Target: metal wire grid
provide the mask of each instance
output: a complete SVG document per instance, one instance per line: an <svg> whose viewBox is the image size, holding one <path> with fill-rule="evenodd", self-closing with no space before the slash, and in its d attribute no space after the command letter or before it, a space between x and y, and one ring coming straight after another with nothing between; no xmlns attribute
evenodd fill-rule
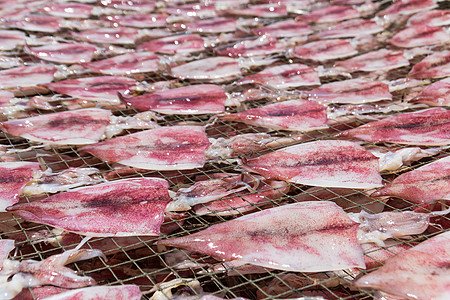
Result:
<svg viewBox="0 0 450 300"><path fill-rule="evenodd" d="M223 297L244 297L252 299L261 298L268 299L321 295L327 299L374 299L373 293L365 290L354 290L351 286L351 281L355 275L347 272L335 273L298 273L299 278L303 278L303 286L289 279L292 272L268 270L262 274L245 275L236 270L236 276L229 276L221 272L211 272L207 266L200 267L195 270L179 270L165 261L165 256L178 250L172 249L160 250L153 244L157 240L175 236L186 235L239 216L226 217L215 214L211 215L198 216L189 210L184 220L170 219L163 224L179 226L175 232L157 238L145 237L137 237L131 243L123 244L120 238L94 238L87 242L87 246L94 249L101 243L107 243L111 245L105 253L109 260L99 259L76 263L71 266L83 275L92 276L99 285L138 284L144 292L146 300L151 294L145 293L158 283L176 278L195 278L200 281L204 291ZM208 162L204 168L187 171L164 172L135 170L134 168L118 169L91 156L79 153L76 147L50 148L41 162L53 170L63 169L71 166L99 168L101 175L108 175L112 180L140 176L158 176L168 180L173 190L183 186L193 184L197 175L201 175L211 178L213 173L233 173L236 164L228 163ZM0 223L2 229L1 238L14 238L20 247L15 258L41 260L51 255L75 247L80 239L64 244L56 239L57 246L38 243L41 237L34 235L39 231L53 229L47 226L26 222L10 214L4 214ZM265 132L266 130L246 125L218 120L215 125L208 130L208 136L215 138L254 132ZM334 133L361 125L365 122L361 120L339 121L328 129L304 133L301 141L305 142L332 138ZM296 201L294 197L303 193L319 199L304 186L289 183L290 191L278 200L267 199L263 206L254 206L255 211L268 207ZM349 206L346 210L358 208L371 212L370 205L382 201L374 198L372 202L361 204L353 201L353 196L361 194L360 190L352 190L345 194L338 194L327 188L322 189L335 194L330 200L339 200L347 202ZM449 155L450 150L444 150L439 155L421 160L398 171L382 173L385 181L389 182L400 174ZM396 243L413 245L449 228L432 223L426 233L416 236L408 240L395 239ZM159 123L165 126L170 126L181 122L192 121L204 124L208 123L209 116L169 116ZM19 150L32 146L24 139L4 134L0 139L0 144ZM390 200L385 204L385 210L409 210L418 206L407 201ZM211 258L197 254L193 256L185 250L181 250L191 263L211 262ZM25 161L34 160L39 150L33 149L26 152L17 152L17 159ZM284 288L283 292L272 293L266 289L269 283L277 280L280 286ZM405 77L410 68L403 68L391 72L393 78ZM114 110L115 115L129 116L138 113L133 109ZM246 108L257 107L272 100L264 99L246 104ZM169 77L159 75L144 78L149 82L172 79ZM290 138L289 134L282 131L271 131L271 135ZM254 156L283 147L282 146L253 153ZM403 100L403 93L395 93L394 100ZM441 221L450 222L449 217L440 217ZM335 284L337 278L348 285ZM33 201L24 195L23 201ZM188 85L191 83L181 81L180 85ZM39 114L48 112L35 110ZM232 112L237 108L227 108ZM367 144L374 147L381 145ZM214 262L215 266L222 262ZM401 148L406 146L394 145ZM16 54L23 57L23 53ZM364 273L374 270L368 269ZM370 253L365 254L370 257Z"/></svg>

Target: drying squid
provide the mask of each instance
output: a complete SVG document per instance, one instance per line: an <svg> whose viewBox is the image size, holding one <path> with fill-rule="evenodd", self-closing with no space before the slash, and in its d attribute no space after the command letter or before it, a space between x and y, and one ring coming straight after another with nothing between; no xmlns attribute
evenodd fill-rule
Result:
<svg viewBox="0 0 450 300"><path fill-rule="evenodd" d="M53 16L65 18L71 18L84 19L88 18L95 10L94 6L88 4L78 3L53 3L49 4L38 10L40 11Z"/></svg>
<svg viewBox="0 0 450 300"><path fill-rule="evenodd" d="M268 18L275 18L287 16L288 13L285 5L278 3L269 3L271 4L266 4L252 5L247 8L227 9L222 12L230 15L243 16L255 17Z"/></svg>
<svg viewBox="0 0 450 300"><path fill-rule="evenodd" d="M288 64L284 65L279 65L267 68L262 71L252 75L246 76L237 81L235 83L239 85L246 84L258 84L268 86L277 89L288 89L298 87L320 85L320 80L317 71L313 68L303 64Z"/></svg>
<svg viewBox="0 0 450 300"><path fill-rule="evenodd" d="M449 119L450 115L450 111L443 108L434 108L415 112L402 114L389 117L379 121L371 122L353 129L340 132L336 137L350 139L354 138L375 143L386 142L410 145L424 145L433 146L446 145L450 143L450 124Z"/></svg>
<svg viewBox="0 0 450 300"><path fill-rule="evenodd" d="M244 216L221 224L213 225L202 231L182 237L173 238L159 241L159 245L173 246L207 254L219 260L234 261L275 269L290 271L315 272L346 269L352 267L365 268L362 250L357 240L356 235L358 224L350 220L341 208L331 202L324 201L322 202L309 202L297 203L269 209Z"/></svg>
<svg viewBox="0 0 450 300"><path fill-rule="evenodd" d="M275 38L286 37L290 37L307 36L313 32L311 28L307 23L290 19L290 20L281 21L262 27L257 28L252 30L252 34L253 33L260 36L267 35Z"/></svg>
<svg viewBox="0 0 450 300"><path fill-rule="evenodd" d="M285 45L280 41L268 35L264 35L253 40L245 40L237 43L230 47L224 49L216 50L217 54L222 56L237 57L247 57L267 55L279 53L285 50Z"/></svg>
<svg viewBox="0 0 450 300"><path fill-rule="evenodd" d="M209 19L217 17L217 12L215 6L209 3L201 4L191 3L170 7L164 7L161 11L170 15L178 17L192 18L205 19Z"/></svg>
<svg viewBox="0 0 450 300"><path fill-rule="evenodd" d="M345 70L349 72L363 71L367 72L376 71L386 71L406 66L409 66L409 61L405 57L403 53L401 52L385 49L378 50L367 53L345 60L336 62L335 65L336 68Z"/></svg>
<svg viewBox="0 0 450 300"><path fill-rule="evenodd" d="M383 28L376 23L375 21L363 19L353 19L336 24L325 28L313 36L323 39L344 38L349 38L363 36L370 34L375 34L383 31Z"/></svg>
<svg viewBox="0 0 450 300"><path fill-rule="evenodd" d="M135 108L141 111L145 111L149 110L164 114L179 114L183 115L188 114L210 114L223 112L225 109L225 104L227 97L224 90L221 86L210 84L200 84L198 85L194 85L161 91L156 93L146 94L134 97L127 97L121 94L120 95L121 100L128 106Z"/></svg>
<svg viewBox="0 0 450 300"><path fill-rule="evenodd" d="M22 66L24 64L22 59L18 57L12 57L1 55L0 56L0 69L5 69Z"/></svg>
<svg viewBox="0 0 450 300"><path fill-rule="evenodd" d="M35 162L24 162L20 161L16 162L12 162L0 162L0 169L2 172L2 181L0 184L0 211L5 211L5 208L18 202L21 195L36 195L46 193L54 193L87 184L102 182L104 180L96 174L100 171L95 168L70 168L55 174L50 168L43 172L40 167L39 163Z"/></svg>
<svg viewBox="0 0 450 300"><path fill-rule="evenodd" d="M320 103L362 103L375 102L383 100L392 100L392 96L389 90L389 86L384 83L376 81L370 81L359 79L351 79L347 80L324 84L319 87L307 92L308 99L316 101Z"/></svg>
<svg viewBox="0 0 450 300"><path fill-rule="evenodd" d="M265 149L268 144L275 139L266 133L251 133L238 135L227 139L223 138L208 138L205 133L205 128L200 126L170 126L144 131L110 139L96 144L88 145L81 147L80 151L88 152L104 161L110 162L114 162L133 167L146 170L180 170L197 168L201 168L207 160L220 160L258 150Z"/></svg>
<svg viewBox="0 0 450 300"><path fill-rule="evenodd" d="M101 1L100 4L108 8L112 8L121 10L130 11L150 12L154 11L155 7L155 1L141 0L130 0L126 1L120 0L109 0L107 1Z"/></svg>
<svg viewBox="0 0 450 300"><path fill-rule="evenodd" d="M372 193L373 197L393 196L411 201L415 203L422 204L430 202L434 200L445 199L450 200L450 157L445 157L406 173L402 174L395 179L388 185Z"/></svg>
<svg viewBox="0 0 450 300"><path fill-rule="evenodd" d="M159 70L159 66L160 58L153 53L149 52L139 52L137 53L128 53L97 61L88 63L82 63L82 66L93 72L108 75L125 75L141 73L150 73L155 72Z"/></svg>
<svg viewBox="0 0 450 300"><path fill-rule="evenodd" d="M236 23L238 22L232 18L215 18L213 19L199 20L194 22L182 24L176 24L172 26L177 29L186 30L190 32L198 33L203 34L218 34L228 32L235 32L237 27Z"/></svg>
<svg viewBox="0 0 450 300"><path fill-rule="evenodd" d="M23 51L38 58L42 60L58 63L67 64L72 64L79 63L88 62L92 60L96 51L98 50L97 47L91 45L75 43L57 43L55 44L37 47L30 47L26 44Z"/></svg>
<svg viewBox="0 0 450 300"><path fill-rule="evenodd" d="M18 202L23 189L27 183L31 180L36 173L40 171L39 163L33 162L0 162L0 212L5 212L6 207L10 206Z"/></svg>
<svg viewBox="0 0 450 300"><path fill-rule="evenodd" d="M372 243L367 243L361 244L365 254L364 259L368 271L375 268L380 267L389 259L402 252L412 248L412 246L405 244L399 244L398 241L392 240L388 240L390 241L386 241L382 247L376 244Z"/></svg>
<svg viewBox="0 0 450 300"><path fill-rule="evenodd" d="M423 233L428 227L430 223L430 214L424 213L419 213L411 211L395 212L384 212L376 214L369 214L363 210L359 213L349 213L349 217L354 221L361 224L358 228L358 239L361 244L366 243L374 243L380 246L384 246L384 241L391 238L409 238L411 235Z"/></svg>
<svg viewBox="0 0 450 300"><path fill-rule="evenodd" d="M298 17L300 20L312 23L321 23L338 22L350 19L359 18L360 14L356 9L350 6L329 6L314 11L310 13L303 16Z"/></svg>
<svg viewBox="0 0 450 300"><path fill-rule="evenodd" d="M124 27L147 28L154 28L163 27L167 26L167 16L162 14L145 14L137 13L139 14L119 15L113 15L104 17L104 19L109 21L113 23L116 23Z"/></svg>
<svg viewBox="0 0 450 300"><path fill-rule="evenodd" d="M396 2L395 2L385 9L377 13L378 16L383 16L410 15L415 13L432 9L438 6L435 0L401 0Z"/></svg>
<svg viewBox="0 0 450 300"><path fill-rule="evenodd" d="M395 297L417 299L446 299L450 297L450 292L448 284L450 276L450 271L448 267L450 254L450 232L444 232L423 242L412 248L398 254L387 261L384 266L360 278L355 282L355 286L361 288L371 288L383 291Z"/></svg>
<svg viewBox="0 0 450 300"><path fill-rule="evenodd" d="M201 36L197 34L186 34L180 35L170 36L158 39L155 39L141 44L136 47L138 51L143 51L156 52L164 54L185 54L195 52L199 52L205 50L205 42Z"/></svg>
<svg viewBox="0 0 450 300"><path fill-rule="evenodd" d="M435 52L430 55L426 57L420 62L415 65L411 70L408 75L409 77L417 79L432 78L442 78L450 76L450 50L446 50L448 51Z"/></svg>
<svg viewBox="0 0 450 300"><path fill-rule="evenodd" d="M231 80L237 78L241 73L240 67L238 61L232 58L226 57L213 57L209 58L198 60L174 67L171 70L171 75L182 80L190 80L212 82L222 82Z"/></svg>
<svg viewBox="0 0 450 300"><path fill-rule="evenodd" d="M14 240L8 239L4 239L0 240L0 272L3 268L3 265L5 261L8 257L10 252L15 248L15 244Z"/></svg>
<svg viewBox="0 0 450 300"><path fill-rule="evenodd" d="M381 177L379 173L378 158L373 155L362 147L355 143L332 140L320 140L287 147L261 156L256 158L249 159L243 162L242 166L245 170L258 173L268 179L284 180L290 182L301 184L316 186L357 188L362 189L367 189L381 186Z"/></svg>
<svg viewBox="0 0 450 300"><path fill-rule="evenodd" d="M101 172L96 168L69 168L59 172L53 172L50 168L42 172L38 171L33 173L33 177L22 190L22 195L40 195L46 193L55 193L77 187L84 186L84 185L100 183L105 181L102 177L98 175Z"/></svg>
<svg viewBox="0 0 450 300"><path fill-rule="evenodd" d="M4 299L11 299L15 296L20 293L23 288L31 287L35 287L43 285L52 285L64 288L79 288L87 286L95 285L95 281L92 277L78 275L71 269L65 266L66 264L98 257L106 258L101 251L93 249L84 249L80 250L68 250L61 254L53 255L42 261L26 260L20 261L10 260L6 259L2 261L3 267L0 272L0 293Z"/></svg>
<svg viewBox="0 0 450 300"><path fill-rule="evenodd" d="M424 25L415 25L407 28L399 32L387 41L391 44L398 47L407 48L412 48L416 47L448 43L450 40L450 35L441 28Z"/></svg>
<svg viewBox="0 0 450 300"><path fill-rule="evenodd" d="M437 154L443 150L441 147L425 149L422 149L418 147L408 147L397 149L392 149L392 152L389 148L385 149L377 147L368 150L374 155L379 158L379 167L380 171L393 171L398 170L404 166L409 165L413 162L417 161L423 158L433 156Z"/></svg>
<svg viewBox="0 0 450 300"><path fill-rule="evenodd" d="M450 25L450 11L446 10L431 10L429 11L425 11L414 15L408 19L408 20L407 26L418 25L439 26L443 26Z"/></svg>
<svg viewBox="0 0 450 300"><path fill-rule="evenodd" d="M203 166L206 161L205 153L210 144L203 127L197 126L172 126L143 131L111 139L95 144L81 147L80 151L87 152L105 161L112 162L117 162L122 164L144 169L163 170L176 170L189 169Z"/></svg>
<svg viewBox="0 0 450 300"><path fill-rule="evenodd" d="M3 25L4 25L8 28L14 28L21 29L27 31L32 31L48 33L56 33L61 29L65 22L63 18L59 17L44 15L26 15L25 17L15 18L8 19L3 21Z"/></svg>
<svg viewBox="0 0 450 300"><path fill-rule="evenodd" d="M446 78L448 79L443 79L432 84L428 86L415 97L408 102L415 103L424 103L430 106L450 106L450 78Z"/></svg>
<svg viewBox="0 0 450 300"><path fill-rule="evenodd" d="M50 65L42 64L36 64L38 65L33 65L18 67L0 71L0 89L11 89L23 87L32 87L36 86L40 84L45 84L49 83L53 81L55 72L57 71L56 67Z"/></svg>
<svg viewBox="0 0 450 300"><path fill-rule="evenodd" d="M313 101L303 100L291 100L263 106L236 113L228 114L219 116L220 119L230 121L241 122L252 125L267 128L274 130L305 131L310 131L320 129L327 128L327 122L326 107Z"/></svg>
<svg viewBox="0 0 450 300"><path fill-rule="evenodd" d="M91 77L75 79L69 79L44 85L49 89L58 93L65 94L74 97L86 100L93 101L105 104L120 104L120 101L117 95L118 92L123 93L128 92L130 88L136 87L137 83L134 79L120 76L101 76L97 77Z"/></svg>
<svg viewBox="0 0 450 300"><path fill-rule="evenodd" d="M16 30L0 30L0 39L1 43L0 46L0 50L5 51L13 50L19 46L23 45L26 36L24 32Z"/></svg>
<svg viewBox="0 0 450 300"><path fill-rule="evenodd" d="M122 45L130 45L134 44L139 34L139 30L135 28L121 27L116 28L105 28L85 30L80 32L71 32L72 37L76 40L92 43L117 44Z"/></svg>
<svg viewBox="0 0 450 300"><path fill-rule="evenodd" d="M316 62L324 62L326 61L344 58L357 54L358 52L352 45L351 43L343 39L330 39L324 40L316 41L294 47L291 53L291 56L302 59L315 61Z"/></svg>
<svg viewBox="0 0 450 300"><path fill-rule="evenodd" d="M229 138L209 138L211 145L206 151L206 155L207 159L220 161L222 159L227 159L236 156L249 153L258 151L270 148L271 142L273 142L278 146L284 142L279 140L278 140L267 133L248 133L244 134L240 134ZM288 142L292 142L291 138Z"/></svg>
<svg viewBox="0 0 450 300"><path fill-rule="evenodd" d="M143 235L156 236L160 234L160 227L164 220L164 209L171 199L168 193L168 183L165 179L153 178L138 178L134 179L124 179L87 187L78 188L70 191L57 194L44 199L34 201L30 203L17 204L8 208L9 211L27 220L60 228L72 232L91 237L132 236Z"/></svg>
<svg viewBox="0 0 450 300"><path fill-rule="evenodd" d="M78 289L69 290L50 296L52 297L44 298L47 300L71 300L82 299L87 300L104 299L127 300L140 300L142 297L142 293L137 285L120 285L118 286L101 286L89 287Z"/></svg>
<svg viewBox="0 0 450 300"><path fill-rule="evenodd" d="M12 120L0 123L0 128L4 131L15 136L20 136L34 142L38 142L48 145L82 145L95 143L106 137L110 137L121 132L125 129L132 129L130 128L143 129L155 128L159 126L152 120L153 115L142 114L138 114L133 117L117 117L112 115L111 111L97 108L89 108L77 110L53 113L49 114L40 115L23 119Z"/></svg>

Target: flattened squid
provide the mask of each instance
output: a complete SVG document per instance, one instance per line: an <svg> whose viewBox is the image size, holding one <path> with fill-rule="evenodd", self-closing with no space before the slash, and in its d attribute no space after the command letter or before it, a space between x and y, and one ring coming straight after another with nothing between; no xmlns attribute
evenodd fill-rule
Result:
<svg viewBox="0 0 450 300"><path fill-rule="evenodd" d="M196 233L181 237L174 238L158 241L159 245L173 246L207 254L219 260L236 261L274 269L301 272L314 272L338 270L354 267L365 268L362 250L356 237L358 224L350 220L343 210L332 202L322 201L324 202L302 202L269 209L251 214L223 223L211 226L206 229Z"/></svg>
<svg viewBox="0 0 450 300"><path fill-rule="evenodd" d="M138 29L126 27L114 27L110 28L102 28L96 29L86 30L79 32L71 32L72 37L76 40L83 41L91 43L114 44L127 45L134 45L135 41L138 37L139 33Z"/></svg>
<svg viewBox="0 0 450 300"><path fill-rule="evenodd" d="M360 13L354 8L350 6L340 6L337 5L333 6L329 6L315 10L312 12L306 15L298 17L300 20L313 23L319 23L338 22L346 20L360 17Z"/></svg>
<svg viewBox="0 0 450 300"><path fill-rule="evenodd" d="M26 37L25 33L21 31L15 30L0 30L0 39L1 41L0 50L5 51L12 50L19 46L23 44Z"/></svg>
<svg viewBox="0 0 450 300"><path fill-rule="evenodd" d="M273 67L269 67L258 73L244 77L236 82L236 84L256 84L265 85L277 89L287 89L304 86L311 86L320 85L320 80L317 72L313 68L303 64L289 64L287 65L278 65Z"/></svg>
<svg viewBox="0 0 450 300"><path fill-rule="evenodd" d="M186 54L194 52L199 52L205 50L205 42L201 36L197 34L186 34L182 35L178 35L165 37L160 39L156 39L140 44L137 48L138 51L144 51L155 52L165 54Z"/></svg>
<svg viewBox="0 0 450 300"><path fill-rule="evenodd" d="M411 70L408 75L409 77L417 79L438 78L442 78L450 76L450 49L445 51L435 52L430 55L426 57L420 62L415 65Z"/></svg>
<svg viewBox="0 0 450 300"><path fill-rule="evenodd" d="M450 107L450 78L446 78L436 82L428 86L423 90L415 97L408 102L415 103L424 103L430 106L445 106Z"/></svg>
<svg viewBox="0 0 450 300"><path fill-rule="evenodd" d="M164 209L171 199L168 193L168 183L165 179L153 178L133 178L114 181L93 186L78 188L70 191L57 194L44 199L34 201L30 203L17 204L8 208L7 210L28 220L38 223L45 224L83 235L94 237L128 236L145 235L159 235L161 225L164 219Z"/></svg>
<svg viewBox="0 0 450 300"><path fill-rule="evenodd" d="M402 52L395 51L387 49L378 50L366 53L349 59L336 62L335 67L338 69L342 69L349 72L363 71L367 72L378 71L386 71L410 65L408 60L407 60Z"/></svg>
<svg viewBox="0 0 450 300"><path fill-rule="evenodd" d="M140 73L155 72L159 70L159 64L160 58L153 53L147 52L141 52L137 53L128 53L97 61L89 63L83 63L82 66L94 72L109 75L126 75Z"/></svg>
<svg viewBox="0 0 450 300"><path fill-rule="evenodd" d="M61 112L8 121L0 123L0 128L4 131L14 136L20 136L34 142L53 145L82 145L95 143L106 137L110 137L121 132L122 130L131 128L142 129L154 128L159 126L152 120L152 115L142 114L135 115L134 117L117 117L112 115L111 111L97 108L87 108L78 110Z"/></svg>
<svg viewBox="0 0 450 300"><path fill-rule="evenodd" d="M370 288L380 290L396 297L421 300L430 299L449 299L450 295L450 288L449 284L450 274L450 270L448 266L450 265L450 232L448 231L427 240L412 248L398 254L387 261L384 266L360 278L355 282L355 286L359 288Z"/></svg>
<svg viewBox="0 0 450 300"><path fill-rule="evenodd" d="M220 119L230 121L241 122L252 125L277 130L302 131L310 131L318 129L328 128L327 121L326 107L313 101L305 100L290 100L251 109L236 113L223 115L219 116Z"/></svg>
<svg viewBox="0 0 450 300"><path fill-rule="evenodd" d="M36 64L38 65L33 65L21 67L18 67L0 71L0 89L11 89L19 87L31 87L36 85L49 83L53 81L55 72L57 71L56 67L50 65L44 64Z"/></svg>
<svg viewBox="0 0 450 300"><path fill-rule="evenodd" d="M412 25L414 26L409 26L405 29L399 32L387 41L391 44L398 47L407 48L411 48L431 45L448 43L450 40L450 35L441 28L440 27L436 27L424 25Z"/></svg>
<svg viewBox="0 0 450 300"><path fill-rule="evenodd" d="M121 94L120 95L121 100L129 106L133 107L141 111L151 110L159 113L166 114L206 114L219 113L225 111L225 101L228 100L224 90L220 85L206 84L199 84L161 91L156 93L146 94L134 97L127 97Z"/></svg>
<svg viewBox="0 0 450 300"><path fill-rule="evenodd" d="M317 88L307 92L308 99L316 101L320 103L350 103L354 104L359 103L363 103L376 102L382 100L392 100L392 96L389 90L389 86L384 83L376 81L370 81L359 79L352 79L348 80L333 82L324 84Z"/></svg>
<svg viewBox="0 0 450 300"><path fill-rule="evenodd" d="M120 104L117 94L118 92L125 93L131 88L137 86L137 81L130 78L119 76L101 76L97 77L91 77L75 79L68 79L44 85L49 89L58 93L65 94L77 98L93 101L100 103L113 104Z"/></svg>
<svg viewBox="0 0 450 300"><path fill-rule="evenodd" d="M374 192L371 196L376 197L380 197L391 196L408 200L418 204L424 204L436 200L443 199L450 200L450 156L440 159L399 176L386 186Z"/></svg>
<svg viewBox="0 0 450 300"><path fill-rule="evenodd" d="M324 62L326 61L344 58L357 54L358 52L352 45L351 43L343 39L330 39L328 40L321 40L308 43L303 45L297 46L293 49L291 55L298 58L306 60L311 60L317 62Z"/></svg>
<svg viewBox="0 0 450 300"><path fill-rule="evenodd" d="M381 177L379 173L378 158L356 143L333 140L319 140L321 141L310 142L287 147L261 156L256 158L249 159L243 162L242 166L245 170L258 173L268 179L272 179L283 180L295 183L315 186L336 187L341 187L367 189L381 186Z"/></svg>
<svg viewBox="0 0 450 300"><path fill-rule="evenodd" d="M409 239L413 235L421 234L427 229L430 223L430 216L445 215L449 210L444 211L428 213L419 213L411 211L395 212L385 212L374 214L370 214L364 211L357 213L348 213L347 215L350 219L359 224L357 231L357 239L365 253L371 253L363 258L368 268L373 268L395 254L411 247L403 244L398 245L399 241L391 240L391 238L402 239ZM236 259L234 260L226 260L223 264L211 266L211 270L218 272L227 271L229 276L246 274L263 273L267 272L267 270L255 264L248 265L248 262ZM189 251L189 253L176 251L166 255L167 261L178 268L195 268L208 266L209 262L194 263L190 257L192 254L197 255L194 251L199 251L198 249ZM351 270L355 275L361 272L356 268ZM332 203L322 199L317 203ZM196 240L200 245L201 239ZM387 250L379 247L390 248ZM208 252L200 251L210 255ZM314 203L312 202L301 202L304 203ZM344 278L348 274L343 274Z"/></svg>
<svg viewBox="0 0 450 300"><path fill-rule="evenodd" d="M45 300L75 300L79 299L88 300L107 299L122 300L140 300L142 297L142 293L137 285L121 285L117 286L99 286L70 290L45 298Z"/></svg>
<svg viewBox="0 0 450 300"><path fill-rule="evenodd" d="M410 113L406 113L386 118L382 120L369 123L355 128L341 132L335 137L349 139L353 138L367 141L375 143L384 142L411 145L423 145L434 146L446 145L450 143L450 111L443 108L434 108Z"/></svg>
<svg viewBox="0 0 450 300"><path fill-rule="evenodd" d="M40 171L39 163L33 162L0 162L0 212L5 212L6 207L13 205L19 201L19 197L22 192L22 190L29 181L33 178L34 174Z"/></svg>
<svg viewBox="0 0 450 300"><path fill-rule="evenodd" d="M197 126L173 126L153 129L114 138L96 144L83 146L78 150L90 153L104 161L113 162L117 162L126 165L144 169L163 170L176 170L189 169L203 166L206 161L205 153L210 144L203 127Z"/></svg>
<svg viewBox="0 0 450 300"><path fill-rule="evenodd" d="M41 46L39 47L32 47L32 48L27 45L24 46L25 53L29 54L38 58L42 60L47 61L58 63L67 64L73 64L87 62L91 61L94 57L94 55L98 49L98 48L92 45L76 43L56 43L54 44Z"/></svg>
<svg viewBox="0 0 450 300"><path fill-rule="evenodd" d="M23 288L30 287L35 287L43 285L51 285L66 288L79 288L87 286L95 285L95 280L90 277L77 275L72 269L65 267L65 265L82 260L86 260L96 257L101 257L106 258L101 251L93 249L84 249L80 250L68 250L61 254L51 256L42 261L26 260L20 261L5 259L2 261L3 267L0 272L0 294L3 299L12 299L16 295L20 293ZM5 240L10 244L9 240Z"/></svg>
<svg viewBox="0 0 450 300"><path fill-rule="evenodd" d="M253 29L252 32L256 35L262 36L263 35L269 35L275 38L288 37L296 37L300 35L303 36L303 35L307 36L313 32L311 28L307 23L290 19L286 20L277 22L266 26Z"/></svg>
<svg viewBox="0 0 450 300"><path fill-rule="evenodd" d="M235 59L228 57L212 57L204 59L198 60L177 66L171 69L171 75L182 80L190 80L210 82L223 82L237 78L241 73L239 63Z"/></svg>

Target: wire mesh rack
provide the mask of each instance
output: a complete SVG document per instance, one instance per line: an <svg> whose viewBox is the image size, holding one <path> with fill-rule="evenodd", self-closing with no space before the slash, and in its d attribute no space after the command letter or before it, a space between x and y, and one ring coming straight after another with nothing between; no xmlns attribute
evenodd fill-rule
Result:
<svg viewBox="0 0 450 300"><path fill-rule="evenodd" d="M352 286L352 281L359 273L350 271L311 273L298 273L266 269L262 274L246 274L238 269L231 268L230 272L218 271L213 267L220 267L223 263L205 255L178 249L159 247L154 244L158 240L183 235L187 235L242 215L238 210L234 216L223 216L215 210L206 215L197 215L192 211L187 211L182 218L168 215L163 225L163 234L159 237L103 238L92 238L83 247L103 249L107 259L100 258L72 264L72 268L81 274L93 277L101 285L138 284L144 294L144 299L151 299L151 289L158 284L175 279L195 278L199 283L203 292L226 298L271 299L293 298L316 296L328 299L375 299L372 291L357 289ZM145 171L130 167L120 168L113 164L103 162L92 156L78 151L74 146L57 147L53 146L38 147L25 139L7 134L0 134L0 144L15 154L13 159L23 161L39 161L45 167L56 171L74 167L93 167L99 169L99 175L111 180L136 177L158 177L166 179L172 191L194 184L198 178L213 178L215 173L236 173L236 164L234 160L208 161L203 168L179 171ZM218 119L211 125L210 115L172 115L157 122L162 126L192 123L203 125L210 124L206 131L210 138L229 137L247 133L268 132L272 135L283 139L284 143L244 155L248 157L254 157L283 147L288 143L292 144L333 138L334 134L344 130L357 127L367 122L364 118L341 118L331 123L329 128L302 133L292 133L261 128ZM53 232L51 227L28 222L9 213L1 213L1 238L15 239L18 250L13 258L20 260L29 259L42 260L49 256L76 247L81 240L79 235ZM417 204L397 199L382 200L368 196L360 190L351 189L340 193L328 188L322 188L312 191L309 186L287 183L291 189L276 200L266 198L265 202L256 205L249 203L253 212L267 208L300 201L299 195L307 196L311 199L322 200L317 191L326 192L328 200L344 203L346 212L365 210L372 214L374 206L383 206L385 211L404 211L419 208ZM414 245L448 229L450 218L443 216L434 219L425 233L406 239L393 239L395 245ZM384 182L388 183L401 174L449 155L450 151L444 148L438 155L422 159L399 170L382 173ZM228 112L240 111L273 102L273 97L265 97L259 100L244 103L239 107L227 107ZM144 74L140 79L150 83L175 80L167 74ZM181 255L190 266L183 269L178 268L169 262L171 255ZM390 72L388 79L392 80L406 77L411 67L404 67ZM132 116L139 112L131 108L111 108L115 116ZM36 109L28 110L21 117L65 110L65 106L55 106L55 110L47 111ZM39 61L19 50L8 54L32 63ZM394 101L402 102L408 94L408 89L393 93ZM194 288L175 287L187 294L200 297L199 290ZM192 85L189 81L177 80L175 86ZM278 63L294 61L303 62L295 59L280 57ZM321 78L322 83L337 81L343 78ZM381 261L377 266L360 272L364 274L380 267ZM36 198L21 196L21 201L32 201ZM365 143L369 147L381 147L385 145ZM366 197L364 204L359 202L360 195ZM211 51L205 51L204 57L214 55ZM29 95L24 92L19 98L28 99ZM411 65L420 60L423 56L411 60ZM402 149L405 145L389 145ZM256 69L249 70L248 74L256 73ZM382 9L391 3L384 2ZM414 109L406 109L401 112L414 111ZM123 134L135 132L130 129ZM441 8L448 8L441 2ZM80 77L86 77L92 74L84 74ZM392 116L398 112L389 112ZM370 257L371 252L364 254ZM262 193L255 191L247 193Z"/></svg>

